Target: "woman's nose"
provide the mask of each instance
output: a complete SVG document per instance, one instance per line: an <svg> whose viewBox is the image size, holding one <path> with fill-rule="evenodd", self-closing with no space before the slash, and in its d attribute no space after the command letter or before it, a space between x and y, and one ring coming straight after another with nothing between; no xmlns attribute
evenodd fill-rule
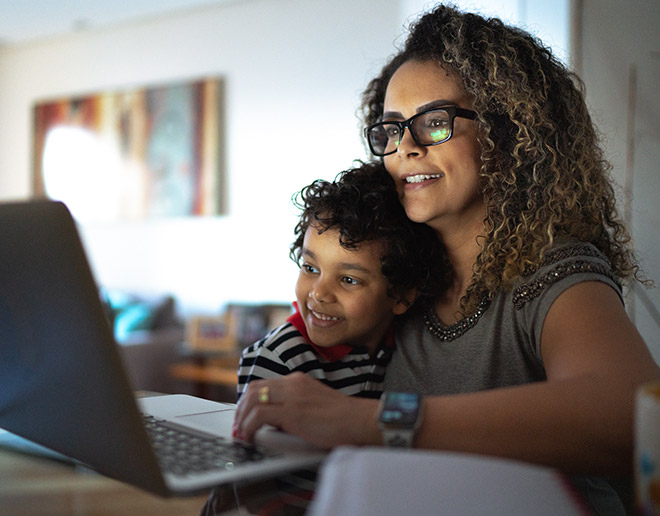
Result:
<svg viewBox="0 0 660 516"><path fill-rule="evenodd" d="M403 131L402 135L397 148L397 154L402 157L412 155L418 155L423 151L424 147L420 146L414 139L411 132L409 127L406 127Z"/></svg>

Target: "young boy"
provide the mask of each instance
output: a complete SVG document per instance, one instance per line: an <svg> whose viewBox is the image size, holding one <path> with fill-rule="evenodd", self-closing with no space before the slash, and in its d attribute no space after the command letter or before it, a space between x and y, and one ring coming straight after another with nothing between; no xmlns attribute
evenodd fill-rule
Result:
<svg viewBox="0 0 660 516"><path fill-rule="evenodd" d="M428 226L411 222L406 216L389 175L381 164L364 164L360 167L342 172L334 182L317 180L298 193L295 203L303 212L295 229L296 239L290 248L290 257L301 266L296 288L295 312L286 323L243 351L238 374L238 398L250 381L302 371L347 394L380 398L385 370L393 347L393 322L396 316L404 314L418 297L442 287L436 281L442 275L432 269L443 265L446 258L436 236Z"/></svg>

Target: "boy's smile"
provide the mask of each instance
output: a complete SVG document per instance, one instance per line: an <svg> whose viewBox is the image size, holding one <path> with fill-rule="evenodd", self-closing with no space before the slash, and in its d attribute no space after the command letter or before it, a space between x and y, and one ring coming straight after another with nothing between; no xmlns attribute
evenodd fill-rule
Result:
<svg viewBox="0 0 660 516"><path fill-rule="evenodd" d="M311 316L319 320L318 322L319 324L323 324L323 322L329 323L340 320L340 318L321 313L314 310L313 310L308 306L309 307Z"/></svg>
<svg viewBox="0 0 660 516"><path fill-rule="evenodd" d="M327 347L342 344L367 347L370 353L374 352L389 327L394 316L405 312L408 305L403 301L398 301L387 295L388 283L381 270L382 243L378 241L361 242L355 249L347 249L341 246L339 239L340 235L336 229L330 229L320 232L318 226L310 226L305 234L302 252L302 263L296 287L298 306L310 338L316 346Z"/></svg>

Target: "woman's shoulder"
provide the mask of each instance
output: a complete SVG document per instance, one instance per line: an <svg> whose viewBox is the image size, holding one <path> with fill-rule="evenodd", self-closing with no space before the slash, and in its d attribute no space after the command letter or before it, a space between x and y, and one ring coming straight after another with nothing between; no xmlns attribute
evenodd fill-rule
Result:
<svg viewBox="0 0 660 516"><path fill-rule="evenodd" d="M512 293L512 300L515 307L520 308L546 291L561 284L568 286L583 281L602 281L611 285L621 296L621 283L614 273L609 261L601 251L591 243L574 240L562 240L557 242L545 252L542 261L537 267L529 268L514 286Z"/></svg>
<svg viewBox="0 0 660 516"><path fill-rule="evenodd" d="M594 245L590 243L572 239L559 239L544 253L541 265L534 270L568 259L578 257L599 260L609 263L604 254Z"/></svg>

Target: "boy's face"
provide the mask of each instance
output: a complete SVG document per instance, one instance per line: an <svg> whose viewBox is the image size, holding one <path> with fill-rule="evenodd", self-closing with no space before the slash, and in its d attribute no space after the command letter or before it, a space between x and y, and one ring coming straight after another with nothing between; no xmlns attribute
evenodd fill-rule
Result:
<svg viewBox="0 0 660 516"><path fill-rule="evenodd" d="M375 241L362 242L356 249L346 249L340 245L339 232L332 228L319 234L319 227L310 226L305 233L302 252L302 263L296 287L296 295L300 311L310 338L317 346L328 347L340 344L355 346L366 346L372 353L381 341L394 316L405 312L408 306L405 301L398 301L387 295L388 283L381 270L382 243Z"/></svg>

